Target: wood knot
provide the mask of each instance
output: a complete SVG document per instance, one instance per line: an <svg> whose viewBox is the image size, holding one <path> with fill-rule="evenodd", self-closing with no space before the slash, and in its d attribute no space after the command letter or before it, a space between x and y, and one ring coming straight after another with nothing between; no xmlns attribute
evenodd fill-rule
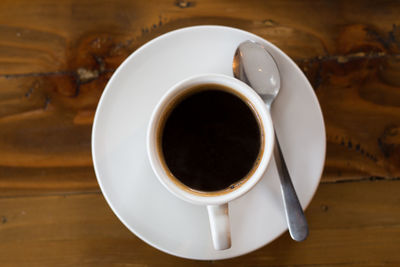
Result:
<svg viewBox="0 0 400 267"><path fill-rule="evenodd" d="M323 212L327 212L329 208L327 205L321 205L321 209Z"/></svg>
<svg viewBox="0 0 400 267"><path fill-rule="evenodd" d="M266 19L262 21L262 24L266 26L276 26L277 24L276 22L270 19Z"/></svg>
<svg viewBox="0 0 400 267"><path fill-rule="evenodd" d="M175 2L175 6L179 7L180 8L186 8L193 7L195 6L195 2L193 1L179 0Z"/></svg>
<svg viewBox="0 0 400 267"><path fill-rule="evenodd" d="M96 70L91 70L81 67L82 68L78 68L76 72L78 77L79 82L82 83L88 82L99 77L99 70L95 69Z"/></svg>

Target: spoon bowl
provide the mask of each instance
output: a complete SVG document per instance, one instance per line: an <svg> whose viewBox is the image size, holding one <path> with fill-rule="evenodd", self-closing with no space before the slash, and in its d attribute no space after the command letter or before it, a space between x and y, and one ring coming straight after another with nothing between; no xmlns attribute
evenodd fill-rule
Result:
<svg viewBox="0 0 400 267"><path fill-rule="evenodd" d="M263 46L257 43L249 41L245 41L238 47L235 53L233 63L233 71L235 77L250 85L261 97L270 109L270 106L278 94L280 89L280 76L278 68L272 56L267 52Z"/></svg>

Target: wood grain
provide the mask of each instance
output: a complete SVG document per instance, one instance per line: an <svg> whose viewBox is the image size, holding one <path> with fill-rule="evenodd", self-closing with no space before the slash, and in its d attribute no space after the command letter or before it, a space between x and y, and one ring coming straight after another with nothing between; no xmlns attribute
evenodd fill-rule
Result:
<svg viewBox="0 0 400 267"><path fill-rule="evenodd" d="M307 75L315 89L324 113L328 140L328 150L323 181L364 179L368 178L389 179L400 177L400 96L399 91L400 75L400 6L398 2L374 3L366 5L362 1L348 2L320 1L314 5L293 1L145 1L61 1L57 2L42 0L33 2L23 1L1 1L0 6L0 132L0 172L1 195L34 194L54 192L98 190L91 167L90 141L91 125L98 100L106 83L119 64L138 47L155 37L171 30L187 26L203 24L216 24L237 27L253 32L273 42L295 60ZM67 174L67 169L78 174L80 182Z"/></svg>
<svg viewBox="0 0 400 267"><path fill-rule="evenodd" d="M396 181L322 184L306 213L310 224L311 233L308 239L302 243L293 242L287 233L270 244L248 255L225 261L208 261L204 262L181 259L161 252L149 246L130 233L113 214L100 194L87 194L33 197L7 198L0 199L0 266L12 266L176 266L194 265L199 266L348 266L398 266L400 262L398 250L400 211L400 199L398 193L400 189L400 183Z"/></svg>
<svg viewBox="0 0 400 267"><path fill-rule="evenodd" d="M35 0L2 0L0 4L0 266L160 266L209 265L265 266L400 266L398 241L400 237L399 197L400 177L400 1L305 1L289 0L275 1L183 0L143 1L121 0L110 1L98 0ZM272 42L295 60L312 84L322 107L327 133L327 158L321 186L306 213L312 233L305 243L294 243L286 233L271 244L248 255L227 261L195 262L167 255L145 244L124 228L111 212L100 193L92 166L90 147L92 122L98 101L108 80L122 61L139 47L157 36L182 27L206 24L226 25L250 31Z"/></svg>

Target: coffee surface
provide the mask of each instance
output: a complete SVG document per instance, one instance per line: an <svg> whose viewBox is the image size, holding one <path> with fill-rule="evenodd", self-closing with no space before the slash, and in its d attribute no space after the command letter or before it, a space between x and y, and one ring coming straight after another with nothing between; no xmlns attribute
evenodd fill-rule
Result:
<svg viewBox="0 0 400 267"><path fill-rule="evenodd" d="M198 92L187 96L173 107L165 122L161 138L162 154L167 165L172 174L185 185L193 189L203 191L215 191L225 189L236 183L246 176L255 164L259 155L261 143L260 129L256 118L250 107L240 98L232 93L218 89L218 85L208 85Z"/></svg>

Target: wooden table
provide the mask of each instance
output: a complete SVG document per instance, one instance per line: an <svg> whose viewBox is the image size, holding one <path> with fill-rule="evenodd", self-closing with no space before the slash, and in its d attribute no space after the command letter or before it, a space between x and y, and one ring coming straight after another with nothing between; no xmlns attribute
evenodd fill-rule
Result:
<svg viewBox="0 0 400 267"><path fill-rule="evenodd" d="M104 1L2 0L0 7L0 266L178 266L189 265L214 266L230 265L237 266L400 266L400 1L260 1L196 0L141 1L125 0ZM226 261L200 262L182 259L165 254L147 245L128 231L112 213L99 189L93 169L90 148L92 120L99 98L109 78L122 61L138 47L157 36L174 29L199 24L216 24L237 27L262 36L278 46L297 62L312 83L323 110L328 139L326 165L320 186L306 213L311 231L308 240L302 243L293 242L287 233L268 245L248 255Z"/></svg>

